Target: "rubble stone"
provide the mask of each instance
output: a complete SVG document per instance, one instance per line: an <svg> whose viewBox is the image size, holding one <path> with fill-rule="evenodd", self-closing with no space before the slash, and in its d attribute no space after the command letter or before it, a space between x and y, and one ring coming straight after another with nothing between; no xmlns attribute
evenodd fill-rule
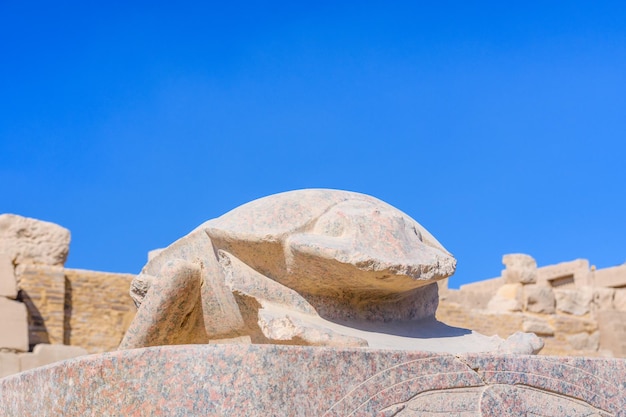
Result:
<svg viewBox="0 0 626 417"><path fill-rule="evenodd" d="M554 327L545 320L537 317L526 317L523 322L523 326L522 328L524 332L529 332L534 333L541 336L554 336Z"/></svg>

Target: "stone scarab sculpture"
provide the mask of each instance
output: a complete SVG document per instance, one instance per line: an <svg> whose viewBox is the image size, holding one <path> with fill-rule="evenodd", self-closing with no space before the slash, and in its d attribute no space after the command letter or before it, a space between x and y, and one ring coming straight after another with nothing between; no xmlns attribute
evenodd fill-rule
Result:
<svg viewBox="0 0 626 417"><path fill-rule="evenodd" d="M121 349L156 345L221 342L284 343L309 345L390 347L431 350L429 343L441 350L484 350L494 350L501 341L446 326L433 320L438 303L437 281L454 274L456 261L430 233L409 216L376 198L353 192L323 189L308 189L277 194L247 203L219 217L206 222L162 251L149 261L131 285L131 294L139 310L120 346ZM460 343L443 348L432 338L465 337Z"/></svg>

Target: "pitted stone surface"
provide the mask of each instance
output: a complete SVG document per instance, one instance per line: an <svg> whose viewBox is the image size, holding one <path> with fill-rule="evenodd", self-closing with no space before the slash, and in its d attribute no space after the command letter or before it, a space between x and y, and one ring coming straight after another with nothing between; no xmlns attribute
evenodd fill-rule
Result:
<svg viewBox="0 0 626 417"><path fill-rule="evenodd" d="M15 265L26 263L34 263L54 265L64 265L69 251L70 231L56 224L12 214L0 214L0 252L10 256Z"/></svg>
<svg viewBox="0 0 626 417"><path fill-rule="evenodd" d="M600 415L609 415L622 416L626 415L626 387L623 383L626 370L626 359L607 359L560 357L524 356L512 357L495 360L489 355L468 354L463 357L468 366L477 371L486 384L522 385L540 390L544 394L548 392L567 397L590 408L586 415L592 415L594 411ZM568 409L551 411L552 405L544 401L546 415L568 416ZM525 415L521 410L511 410L511 415ZM497 412L489 415L499 415Z"/></svg>
<svg viewBox="0 0 626 417"><path fill-rule="evenodd" d="M257 343L277 341L304 344L358 346L367 345L360 336L338 333L338 328L324 328L330 320L338 325L362 327L367 323L378 323L376 331L384 332L385 324L394 321L415 321L434 317L438 302L436 282L454 273L456 261L431 234L412 218L384 202L366 195L338 190L313 189L282 193L250 202L218 218L206 222L168 247L153 255L131 286L131 294L139 310L120 347L128 348L250 336ZM174 269L166 267L173 262L193 264L197 269L194 284ZM492 347L497 341L481 341Z"/></svg>
<svg viewBox="0 0 626 417"><path fill-rule="evenodd" d="M301 416L412 416L430 415L497 416L541 415L554 416L626 416L625 360L542 357L518 355L468 354L458 356L420 352L239 344L235 345L196 345L144 348L78 358L0 379L0 401L7 415L24 416L55 415L94 415L257 416L278 415Z"/></svg>
<svg viewBox="0 0 626 417"><path fill-rule="evenodd" d="M428 231L404 213L381 201L370 196L346 191L313 189L288 192L267 197L248 203L202 225L189 235L158 254L142 271L155 276L154 266L166 259L181 258L205 258L210 255L194 242L202 240L198 235L200 230L208 233L212 247L228 252L253 269L305 296L312 295L358 308L362 305L392 304L409 292L450 275L454 272L456 261Z"/></svg>
<svg viewBox="0 0 626 417"><path fill-rule="evenodd" d="M613 301L615 296L615 289L611 288L593 288L593 305L595 310L609 310L613 309L614 305Z"/></svg>
<svg viewBox="0 0 626 417"><path fill-rule="evenodd" d="M316 189L289 192L263 198L244 205L216 219L208 221L151 258L131 286L131 293L139 309L119 349L172 344L198 343L247 337L254 343L296 344L318 346L387 348L457 353L493 351L509 344L498 337L488 337L460 328L451 327L436 321L434 316L438 303L437 281L454 272L455 260L423 227L404 213L373 197L346 191ZM515 351L535 352L533 335L514 342ZM184 272L195 268L194 274Z"/></svg>

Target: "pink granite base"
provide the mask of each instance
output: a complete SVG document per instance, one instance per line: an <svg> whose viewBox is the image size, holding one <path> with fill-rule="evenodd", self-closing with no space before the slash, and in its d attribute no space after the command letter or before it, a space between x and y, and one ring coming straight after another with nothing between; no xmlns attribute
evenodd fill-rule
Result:
<svg viewBox="0 0 626 417"><path fill-rule="evenodd" d="M188 345L135 349L78 358L0 379L0 416L62 415L67 416L412 416L424 415L501 416L537 415L548 416L626 416L626 360L479 354L452 355L423 352L265 345Z"/></svg>

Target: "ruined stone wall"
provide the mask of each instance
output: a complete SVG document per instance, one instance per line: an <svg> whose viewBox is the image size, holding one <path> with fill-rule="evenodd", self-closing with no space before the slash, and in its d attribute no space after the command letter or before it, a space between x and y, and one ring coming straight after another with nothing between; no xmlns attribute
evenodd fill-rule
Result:
<svg viewBox="0 0 626 417"><path fill-rule="evenodd" d="M626 265L598 270L590 266L587 260L578 260L537 268L534 259L526 255L505 255L503 262L506 267L501 277L462 286L459 290L448 289L445 283L440 286L440 302L437 314L438 319L450 325L468 328L487 335L498 335L504 338L517 331L533 332L542 337L546 347L539 353L544 355L595 356L626 357Z"/></svg>
<svg viewBox="0 0 626 417"><path fill-rule="evenodd" d="M17 276L20 299L27 305L29 344L31 348L40 343L61 344L79 346L91 353L97 353L113 350L118 346L136 311L134 304L128 293L128 289L134 276L130 274L119 274L73 269L43 265L26 265L17 269Z"/></svg>
<svg viewBox="0 0 626 417"><path fill-rule="evenodd" d="M69 269L63 267L69 248L70 235L68 230L54 224L3 213L0 217L0 318L0 377L47 364L56 361L90 353L97 353L116 349L137 310L128 292L133 275Z"/></svg>
<svg viewBox="0 0 626 417"><path fill-rule="evenodd" d="M495 313L484 310L471 310L460 304L441 300L436 315L437 319L449 325L476 331L487 336L497 335L505 339L516 332L521 331L522 327L523 318L519 315L507 313Z"/></svg>
<svg viewBox="0 0 626 417"><path fill-rule="evenodd" d="M129 294L130 283L135 276L130 274L119 274L71 269L65 269L65 276L68 284L66 288L66 298L69 302L69 327L66 331L66 339L70 345L81 346L91 353L97 353L116 349L136 312L136 308Z"/></svg>
<svg viewBox="0 0 626 417"><path fill-rule="evenodd" d="M66 287L64 270L63 266L56 266L37 264L22 264L16 268L17 285L20 291L18 298L26 305L28 316L28 336L30 348L39 343L58 344L69 344L65 338L65 330L68 319L65 304L65 297Z"/></svg>

